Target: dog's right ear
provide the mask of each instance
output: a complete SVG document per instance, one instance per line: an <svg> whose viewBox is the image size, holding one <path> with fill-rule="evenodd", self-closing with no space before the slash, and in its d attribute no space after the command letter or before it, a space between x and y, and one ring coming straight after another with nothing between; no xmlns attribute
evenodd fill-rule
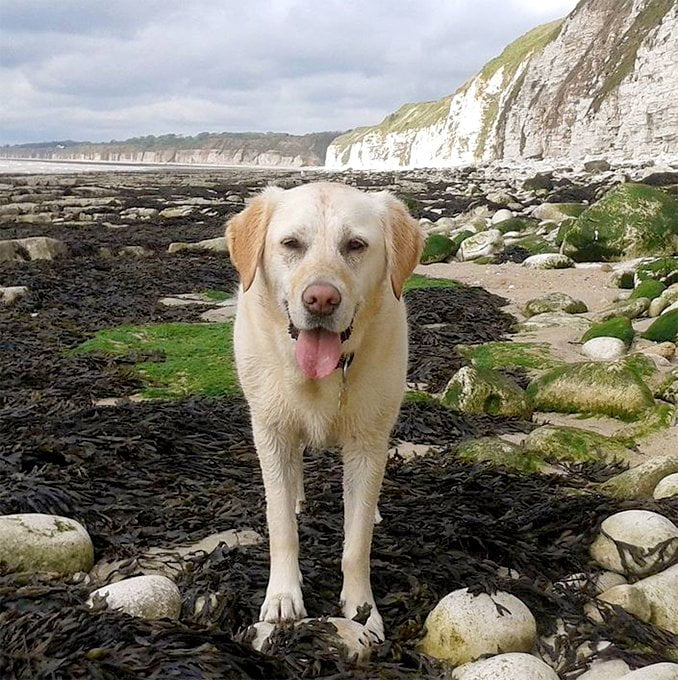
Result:
<svg viewBox="0 0 678 680"><path fill-rule="evenodd" d="M243 211L233 217L227 222L225 235L230 257L240 276L242 285L245 292L250 288L254 280L257 268L263 255L267 227L278 196L284 190L277 187L269 187L253 199Z"/></svg>

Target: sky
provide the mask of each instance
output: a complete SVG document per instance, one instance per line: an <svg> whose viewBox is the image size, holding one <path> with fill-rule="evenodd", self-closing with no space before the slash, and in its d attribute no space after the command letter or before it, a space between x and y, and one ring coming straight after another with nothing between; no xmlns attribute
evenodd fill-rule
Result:
<svg viewBox="0 0 678 680"><path fill-rule="evenodd" d="M296 133L345 129L377 123L404 103L431 100L450 94L516 37L538 25L566 15L578 0L0 0L0 144L61 140L107 141L149 134L196 134L203 131L271 131Z"/></svg>

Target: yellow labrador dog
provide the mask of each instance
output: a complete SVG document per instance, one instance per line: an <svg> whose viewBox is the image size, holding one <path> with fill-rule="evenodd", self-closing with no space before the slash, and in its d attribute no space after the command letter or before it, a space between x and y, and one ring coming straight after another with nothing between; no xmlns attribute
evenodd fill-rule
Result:
<svg viewBox="0 0 678 680"><path fill-rule="evenodd" d="M250 407L254 440L265 486L270 547L270 577L260 618L271 623L305 617L298 560L299 545L296 516L304 499L302 455L305 447L341 446L344 466L344 527L342 607L345 616L352 619L361 605L372 605L367 627L372 634L383 640L383 623L375 605L370 582L370 550L379 494L386 462L389 437L400 407L406 380L407 350L406 310L401 295L403 286L419 260L423 244L421 229L402 203L387 192L368 194L342 184L313 183L286 190L271 186L251 201L247 208L228 222L226 232L229 254L242 279L233 337L238 377Z"/></svg>

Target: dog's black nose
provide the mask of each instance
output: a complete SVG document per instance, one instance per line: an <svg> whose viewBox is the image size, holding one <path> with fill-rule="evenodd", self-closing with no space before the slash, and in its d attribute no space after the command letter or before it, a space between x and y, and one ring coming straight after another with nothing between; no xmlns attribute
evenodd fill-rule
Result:
<svg viewBox="0 0 678 680"><path fill-rule="evenodd" d="M305 289L302 295L302 300L305 307L310 313L319 316L327 316L333 313L341 302L341 295L338 289L333 285L326 283L317 283L309 286Z"/></svg>

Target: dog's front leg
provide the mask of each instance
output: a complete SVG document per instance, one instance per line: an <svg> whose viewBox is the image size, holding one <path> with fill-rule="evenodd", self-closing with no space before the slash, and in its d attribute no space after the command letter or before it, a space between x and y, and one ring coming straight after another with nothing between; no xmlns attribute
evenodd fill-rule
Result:
<svg viewBox="0 0 678 680"><path fill-rule="evenodd" d="M344 614L349 619L355 616L359 607L367 604L372 607L366 626L380 640L384 639L383 621L376 607L370 583L370 551L378 499L384 473L387 456L387 444L383 441L374 445L352 444L345 446L343 450L344 472L344 530L345 536L342 562L343 582L341 597Z"/></svg>
<svg viewBox="0 0 678 680"><path fill-rule="evenodd" d="M300 455L298 441L272 433L266 428L253 423L253 431L266 494L266 511L269 534L270 558L270 576L265 598L260 614L260 620L272 622L301 619L306 616L301 589L301 577L298 562L299 544L295 508L298 492L299 461Z"/></svg>

